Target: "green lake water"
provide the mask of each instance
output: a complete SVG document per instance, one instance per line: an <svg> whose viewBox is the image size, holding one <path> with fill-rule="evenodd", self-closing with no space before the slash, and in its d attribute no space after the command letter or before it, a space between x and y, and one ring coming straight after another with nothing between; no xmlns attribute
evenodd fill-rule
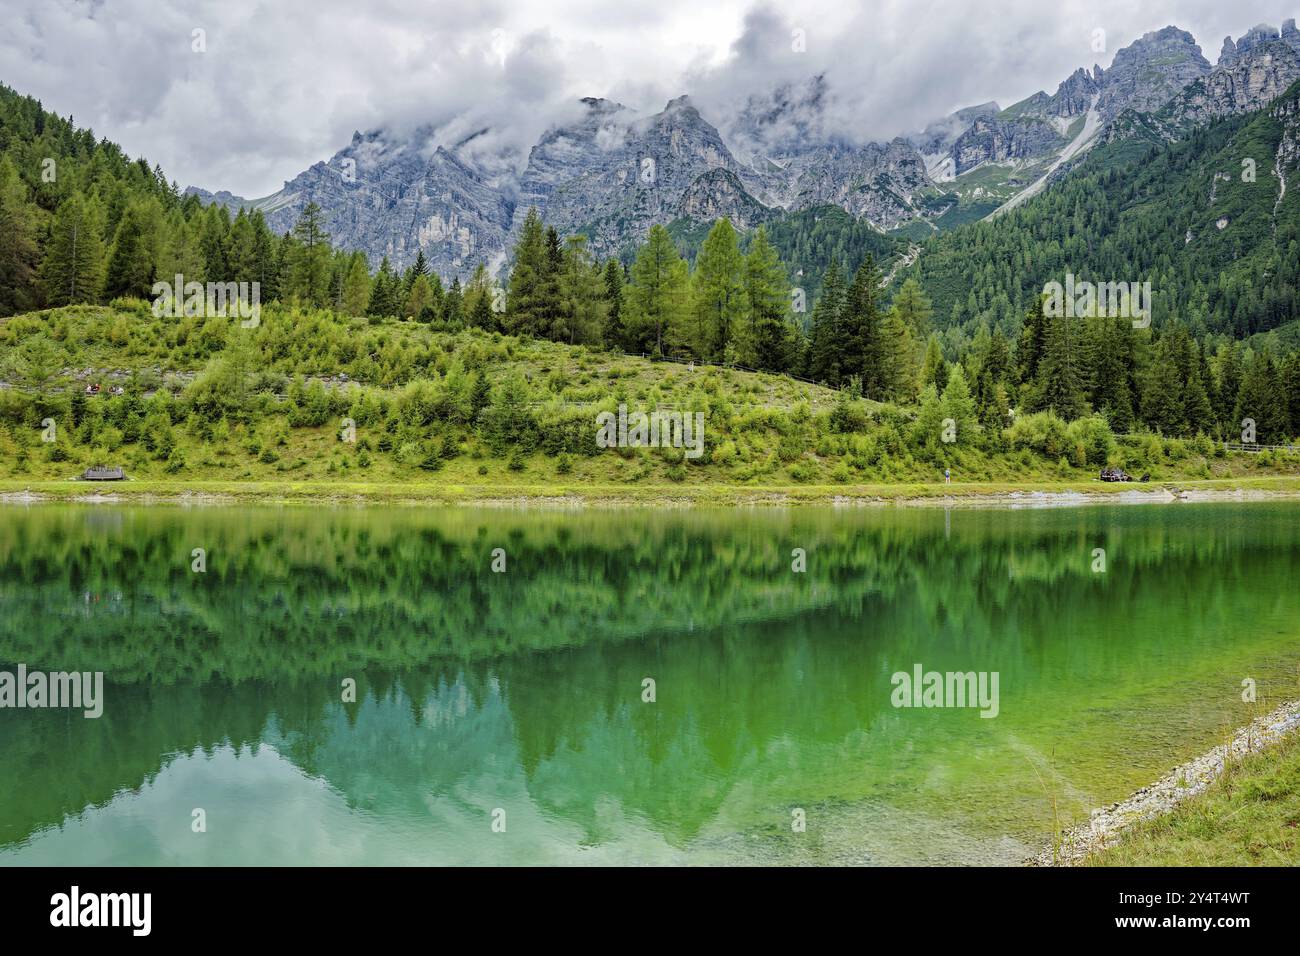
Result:
<svg viewBox="0 0 1300 956"><path fill-rule="evenodd" d="M547 511L396 508L0 506L0 670L103 671L104 714L97 720L69 710L0 709L0 864L291 864L1016 863L1051 839L1054 800L1065 824L1154 780L1271 706L1300 694L1300 505L1251 503L1005 510L879 509ZM891 674L924 670L998 672L998 715L989 720L971 708L895 708ZM1257 704L1241 701L1245 678L1257 681ZM807 571L792 571L794 548L805 550ZM206 572L191 570L195 548L206 551ZM495 548L505 550L505 573L491 570ZM356 702L343 702L344 680L356 681ZM206 832L193 832L194 810L204 811ZM655 701L643 701L644 679L654 679Z"/></svg>

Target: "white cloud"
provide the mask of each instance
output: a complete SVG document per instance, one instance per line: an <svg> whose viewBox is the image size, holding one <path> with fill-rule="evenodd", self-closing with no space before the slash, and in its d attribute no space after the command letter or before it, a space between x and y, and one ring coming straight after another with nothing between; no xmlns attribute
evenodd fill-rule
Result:
<svg viewBox="0 0 1300 956"><path fill-rule="evenodd" d="M1228 6L1209 0L1148 0L1138 9L1128 0L1065 0L1051 9L1037 0L904 0L775 2L756 8L743 0L613 3L603 0L293 0L190 0L166 5L150 0L6 0L6 30L0 33L0 80L147 158L180 182L256 196L273 191L286 179L345 145L355 129L409 130L456 120L457 130L490 125L493 133L475 144L495 154L527 147L563 105L582 95L606 96L642 110L659 109L670 97L689 91L720 127L738 96L825 71L837 96L835 122L857 137L885 140L956 108L993 98L1006 105L1042 87L1050 91L1077 66L1107 65L1114 51L1146 31L1172 23L1193 32L1213 63L1224 35L1294 15L1284 2L1246 2ZM806 30L806 53L792 51L790 30ZM206 30L206 53L192 52L192 31ZM1092 53L1093 30L1106 30L1107 50Z"/></svg>

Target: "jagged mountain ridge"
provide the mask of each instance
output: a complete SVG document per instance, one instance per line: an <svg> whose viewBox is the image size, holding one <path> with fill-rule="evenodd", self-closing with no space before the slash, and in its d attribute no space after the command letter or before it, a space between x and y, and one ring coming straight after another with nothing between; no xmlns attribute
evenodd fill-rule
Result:
<svg viewBox="0 0 1300 956"><path fill-rule="evenodd" d="M560 232L583 232L598 256L624 255L652 224L727 217L744 229L779 216L825 205L834 205L880 229L926 234L975 219L1035 194L1067 162L1097 143L1101 130L1151 115L1203 85L1212 101L1232 70L1253 68L1262 54L1296 37L1293 20L1278 31L1259 26L1226 47L1218 68L1212 68L1189 33L1172 27L1150 32L1117 52L1109 68L1078 69L1062 82L1053 96L1041 91L1004 110L992 102L958 111L909 138L883 143L853 143L829 128L824 109L834 94L823 75L757 95L720 132L685 95L669 102L661 112L646 116L610 100L586 98L576 119L548 129L514 171L486 170L459 142L434 145L435 132L393 143L381 131L356 135L345 149L298 175L274 195L256 201L195 190L205 202L261 209L277 232L289 229L308 201L322 205L334 244L366 251L375 263L383 255L403 267L421 250L434 269L445 276L466 274L482 261L494 269L504 263L515 231L529 207L536 206ZM1272 85L1246 78L1241 85L1264 97L1292 67L1286 61Z"/></svg>
<svg viewBox="0 0 1300 956"><path fill-rule="evenodd" d="M1300 76L1300 35L1293 20L1286 20L1280 32L1264 25L1254 27L1236 42L1227 37L1216 69L1189 84L1157 111L1147 114L1131 109L1125 110L1107 130L1105 139L1109 142L1131 138L1168 141L1181 137L1194 127L1226 116L1255 111L1262 108L1284 93Z"/></svg>

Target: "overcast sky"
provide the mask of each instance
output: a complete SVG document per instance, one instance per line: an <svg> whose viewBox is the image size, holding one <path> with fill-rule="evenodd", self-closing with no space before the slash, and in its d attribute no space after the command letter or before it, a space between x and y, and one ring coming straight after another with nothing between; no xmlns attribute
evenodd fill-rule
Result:
<svg viewBox="0 0 1300 956"><path fill-rule="evenodd" d="M1194 34L1209 62L1216 62L1224 35L1241 36L1251 25L1297 17L1300 0L981 0L772 0L278 0L5 0L0 46L0 81L157 164L181 184L259 197L346 144L354 130L409 129L423 124L492 125L502 141L524 149L576 96L600 95L652 112L680 93L691 92L707 118L724 127L726 107L746 93L821 72L850 109L848 134L865 139L888 139L960 107L993 99L1006 106L1041 88L1049 92L1077 66L1108 65L1116 50L1146 32L1172 23ZM1104 52L1094 52L1098 31L1104 31Z"/></svg>

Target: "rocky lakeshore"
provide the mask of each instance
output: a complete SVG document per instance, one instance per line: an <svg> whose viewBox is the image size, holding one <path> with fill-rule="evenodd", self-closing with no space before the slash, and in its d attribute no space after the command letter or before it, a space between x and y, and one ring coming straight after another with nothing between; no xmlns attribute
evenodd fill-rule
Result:
<svg viewBox="0 0 1300 956"><path fill-rule="evenodd" d="M1066 831L1058 848L1047 847L1025 863L1034 866L1066 866L1079 864L1092 854L1115 844L1124 830L1137 823L1157 817L1172 810L1188 799L1202 793L1223 774L1226 764L1273 745L1300 728L1300 700L1287 703L1236 731L1230 744L1220 746L1174 769L1155 783L1136 792L1125 800L1093 810L1089 821Z"/></svg>

